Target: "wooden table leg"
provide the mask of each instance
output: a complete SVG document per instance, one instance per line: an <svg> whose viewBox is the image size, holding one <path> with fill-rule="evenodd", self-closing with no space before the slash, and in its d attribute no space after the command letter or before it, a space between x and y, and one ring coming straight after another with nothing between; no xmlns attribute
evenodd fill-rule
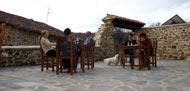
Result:
<svg viewBox="0 0 190 91"><path fill-rule="evenodd" d="M123 49L122 49L120 54L121 58L120 62L122 66L123 64L123 69L125 65L124 57L124 53Z"/></svg>
<svg viewBox="0 0 190 91"><path fill-rule="evenodd" d="M134 53L131 57L131 69L134 69Z"/></svg>
<svg viewBox="0 0 190 91"><path fill-rule="evenodd" d="M59 72L59 60L60 59L56 58L56 73L58 76Z"/></svg>
<svg viewBox="0 0 190 91"><path fill-rule="evenodd" d="M85 61L84 56L85 58L84 52L84 48L82 47L81 60L82 71L84 74L85 70Z"/></svg>
<svg viewBox="0 0 190 91"><path fill-rule="evenodd" d="M140 58L142 58L140 54L139 52L138 57L138 65L139 63L138 67L140 71L142 67L141 68L142 64L142 59Z"/></svg>

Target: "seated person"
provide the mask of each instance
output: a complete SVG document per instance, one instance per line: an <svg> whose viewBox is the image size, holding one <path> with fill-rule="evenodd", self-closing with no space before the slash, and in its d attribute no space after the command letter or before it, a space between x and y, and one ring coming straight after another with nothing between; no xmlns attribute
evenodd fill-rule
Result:
<svg viewBox="0 0 190 91"><path fill-rule="evenodd" d="M85 35L86 39L84 42L84 45L88 46L92 46L93 45L92 42L93 44L93 39L91 35L91 32L89 31L87 31Z"/></svg>
<svg viewBox="0 0 190 91"><path fill-rule="evenodd" d="M129 46L130 45L137 45L136 39L135 41L133 38L133 34L131 32L128 37L128 40L124 41L125 42L122 44L127 45ZM133 54L133 50L125 50L125 54L129 54L129 55Z"/></svg>
<svg viewBox="0 0 190 91"><path fill-rule="evenodd" d="M85 34L86 39L85 40L83 44L87 47L91 47L92 46L94 41L91 35L91 32L89 31L88 30ZM81 55L81 51L82 50L78 49L78 52L77 52L79 56ZM85 51L85 56L86 54L87 48Z"/></svg>
<svg viewBox="0 0 190 91"><path fill-rule="evenodd" d="M43 50L45 54L49 57L56 57L56 51L51 47L54 46L56 45L56 43L52 43L48 40L49 32L46 30L42 30L41 33L40 40L39 40L41 44Z"/></svg>
<svg viewBox="0 0 190 91"><path fill-rule="evenodd" d="M140 41L139 46L142 46L140 47L144 49L141 50L141 55L147 55L148 53L148 46L150 49L150 55L154 54L153 53L153 49L154 51L151 40L149 39L145 33L141 33L139 36ZM146 61L151 59L147 59L148 57L148 56L142 56L142 62L146 62L146 63L149 61ZM146 57L146 59L147 60L144 60L144 57Z"/></svg>
<svg viewBox="0 0 190 91"><path fill-rule="evenodd" d="M129 45L127 46L132 45L137 45L136 39L135 41L133 38L133 34L131 32L128 37L128 40L124 41L123 45ZM126 49L125 52L125 54L129 55L133 55L134 54L133 50ZM129 62L130 64L131 61L131 56Z"/></svg>
<svg viewBox="0 0 190 91"><path fill-rule="evenodd" d="M147 52L148 50L148 45L150 48L150 55L153 54L153 48L151 40L147 37L146 33L141 33L139 36L140 41L139 46L140 46L144 49L145 49L147 50L143 50Z"/></svg>
<svg viewBox="0 0 190 91"><path fill-rule="evenodd" d="M77 68L78 61L78 57L76 53L77 52L77 48L76 44L75 44L73 39L71 35L71 30L68 28L67 27L64 31L64 37L69 41L74 42L72 43L73 45L73 56L77 57L76 58L76 64L74 68ZM70 60L69 59L65 59L61 61L63 61L63 66L66 70L67 68L69 73L70 71ZM60 53L60 55L65 56L70 56L70 52L63 52L65 53ZM68 43L59 43L59 45L68 46ZM68 49L64 49L62 50L66 50Z"/></svg>

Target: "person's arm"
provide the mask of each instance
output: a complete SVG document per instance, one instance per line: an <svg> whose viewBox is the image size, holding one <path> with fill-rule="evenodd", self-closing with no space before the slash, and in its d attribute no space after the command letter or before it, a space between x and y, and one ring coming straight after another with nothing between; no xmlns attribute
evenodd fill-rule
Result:
<svg viewBox="0 0 190 91"><path fill-rule="evenodd" d="M89 46L91 46L93 41L93 40L94 39L90 38L84 42L84 45Z"/></svg>
<svg viewBox="0 0 190 91"><path fill-rule="evenodd" d="M42 44L44 44L46 46L55 46L56 44L57 43L52 43L47 39L42 38L41 40Z"/></svg>

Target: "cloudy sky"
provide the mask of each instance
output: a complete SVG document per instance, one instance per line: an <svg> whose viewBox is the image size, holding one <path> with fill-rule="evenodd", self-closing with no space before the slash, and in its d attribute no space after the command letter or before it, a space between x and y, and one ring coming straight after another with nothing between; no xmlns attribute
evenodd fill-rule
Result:
<svg viewBox="0 0 190 91"><path fill-rule="evenodd" d="M89 31L96 32L102 23L101 19L106 16L107 13L125 17L141 21L146 23L146 27L155 22L159 22L163 23L164 22L176 14L177 14L182 17L185 21L190 22L190 0L0 0L1 1L0 10L3 11L14 14L38 21L46 23L48 8L49 7L50 8L50 12L48 20L48 24L57 28L61 30L63 30L68 27L72 29L73 32L84 32Z"/></svg>

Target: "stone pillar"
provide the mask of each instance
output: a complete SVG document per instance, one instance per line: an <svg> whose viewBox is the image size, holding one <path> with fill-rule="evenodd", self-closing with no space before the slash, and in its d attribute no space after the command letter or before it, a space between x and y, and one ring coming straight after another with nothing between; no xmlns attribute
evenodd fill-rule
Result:
<svg viewBox="0 0 190 91"><path fill-rule="evenodd" d="M104 23L106 24L102 24L98 31L95 35L94 40L96 41L96 45L94 46L96 46L95 51L95 61L103 61L104 58L105 60L105 58L114 56L114 41L112 36L113 34L114 29L112 24L110 23Z"/></svg>

